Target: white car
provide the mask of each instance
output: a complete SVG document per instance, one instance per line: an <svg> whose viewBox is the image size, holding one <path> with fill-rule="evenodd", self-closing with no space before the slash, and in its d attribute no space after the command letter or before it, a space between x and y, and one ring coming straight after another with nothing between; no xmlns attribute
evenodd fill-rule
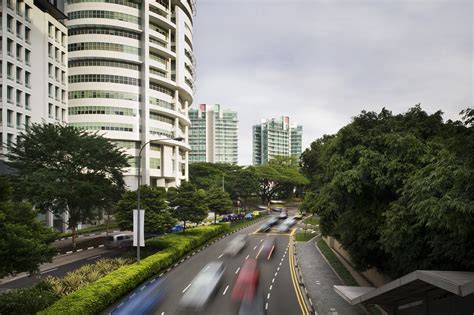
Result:
<svg viewBox="0 0 474 315"><path fill-rule="evenodd" d="M244 248L247 243L247 235L243 234L235 236L229 243L228 246L223 253L225 255L235 256L236 255Z"/></svg>
<svg viewBox="0 0 474 315"><path fill-rule="evenodd" d="M202 311L205 307L213 295L218 289L221 283L225 269L223 262L215 261L207 264L196 276L189 287L185 292L179 303L180 308L185 310Z"/></svg>
<svg viewBox="0 0 474 315"><path fill-rule="evenodd" d="M283 223L279 225L278 230L280 232L287 232L292 226L296 224L296 220L293 218L287 218Z"/></svg>

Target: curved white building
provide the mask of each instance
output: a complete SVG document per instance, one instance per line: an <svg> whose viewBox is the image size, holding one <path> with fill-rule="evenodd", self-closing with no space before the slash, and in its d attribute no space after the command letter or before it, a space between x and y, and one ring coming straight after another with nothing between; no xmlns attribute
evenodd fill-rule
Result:
<svg viewBox="0 0 474 315"><path fill-rule="evenodd" d="M125 180L130 189L137 188L137 158L140 147L148 141L157 139L144 148L142 154L142 183L154 186L171 187L188 178L188 129L191 123L186 113L193 99L195 64L193 54L192 32L194 4L191 0L132 1L128 0L68 0L66 6L68 32L69 78L68 118L70 125L89 130L98 130L115 142L134 158L130 161L131 166L126 173ZM169 138L184 138L183 142Z"/></svg>

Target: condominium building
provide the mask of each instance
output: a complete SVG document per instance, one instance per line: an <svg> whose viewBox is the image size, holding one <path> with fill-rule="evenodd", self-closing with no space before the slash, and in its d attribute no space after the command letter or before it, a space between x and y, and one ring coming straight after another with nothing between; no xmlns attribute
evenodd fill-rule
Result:
<svg viewBox="0 0 474 315"><path fill-rule="evenodd" d="M187 115L188 107L192 102L194 90L195 64L193 52L193 26L194 0L163 0L149 1L113 0L68 0L66 7L69 36L69 124L76 127L99 132L112 140L132 157L129 162L131 167L126 170L125 181L130 189L136 189L138 182L138 167L141 166L141 183L154 186L173 187L188 178L188 153L190 149L187 140L190 121Z"/></svg>
<svg viewBox="0 0 474 315"><path fill-rule="evenodd" d="M253 126L253 163L254 165L266 163L276 156L291 156L299 158L302 152L302 126L290 125L288 116L283 116L279 118L262 119L260 124Z"/></svg>
<svg viewBox="0 0 474 315"><path fill-rule="evenodd" d="M1 59L0 136L2 143L0 159L4 159L10 145L16 142L16 137L25 127L32 123L40 123L44 121L50 123L63 123L67 121L67 30L63 22L66 17L63 12L63 3L59 0L53 4L46 0L2 0L1 5Z"/></svg>
<svg viewBox="0 0 474 315"><path fill-rule="evenodd" d="M192 124L190 129L189 140L192 149L189 156L190 163L195 162L227 163L238 164L238 125L237 112L221 108L219 104L214 105L213 107L207 108L206 104L200 104L198 109L189 109L189 116Z"/></svg>

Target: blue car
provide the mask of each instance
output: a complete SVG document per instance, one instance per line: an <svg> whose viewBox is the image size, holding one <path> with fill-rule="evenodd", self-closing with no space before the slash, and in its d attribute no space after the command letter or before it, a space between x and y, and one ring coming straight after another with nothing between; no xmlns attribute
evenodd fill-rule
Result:
<svg viewBox="0 0 474 315"><path fill-rule="evenodd" d="M184 226L180 224L177 224L175 225L171 228L169 232L171 233L175 233L182 232L184 230Z"/></svg>
<svg viewBox="0 0 474 315"><path fill-rule="evenodd" d="M253 220L253 215L250 213L249 213L245 215L245 219L251 220L252 218Z"/></svg>

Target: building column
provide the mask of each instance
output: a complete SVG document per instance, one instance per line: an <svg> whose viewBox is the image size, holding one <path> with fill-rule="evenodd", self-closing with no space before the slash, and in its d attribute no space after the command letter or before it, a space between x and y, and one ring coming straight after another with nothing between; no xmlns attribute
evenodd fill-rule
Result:
<svg viewBox="0 0 474 315"><path fill-rule="evenodd" d="M179 146L175 146L174 149L174 157L175 181L175 185L178 186L180 185L180 179L179 160Z"/></svg>
<svg viewBox="0 0 474 315"><path fill-rule="evenodd" d="M47 227L54 227L54 215L51 211L47 211L46 214L46 223Z"/></svg>

